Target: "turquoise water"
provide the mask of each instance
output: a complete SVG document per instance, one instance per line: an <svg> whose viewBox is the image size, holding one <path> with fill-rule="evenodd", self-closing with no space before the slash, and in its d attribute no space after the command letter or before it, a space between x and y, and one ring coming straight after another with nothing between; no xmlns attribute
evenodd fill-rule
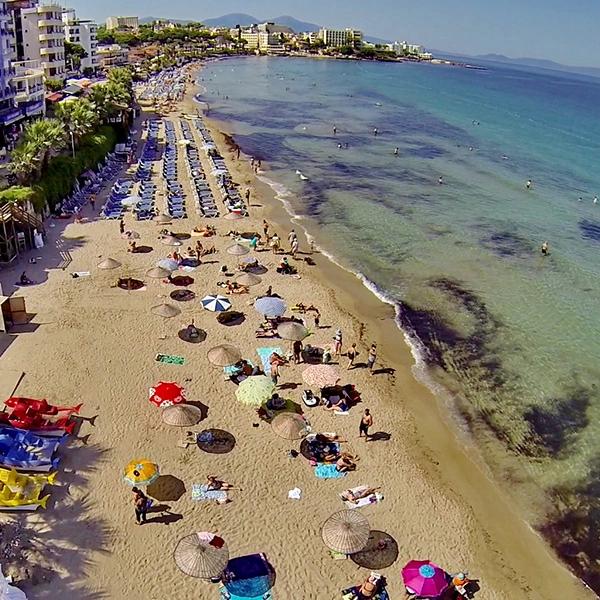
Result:
<svg viewBox="0 0 600 600"><path fill-rule="evenodd" d="M456 403L474 432L485 431L500 441L525 469L525 474L554 501L555 508L541 528L567 560L596 590L600 590L600 573L587 563L600 558L595 532L600 525L600 474L597 445L600 429L600 205L592 202L600 192L600 81L497 67L481 70L424 65L274 58L232 59L207 66L200 76L212 117L225 120L244 152L264 160L267 176L291 211L302 217L322 248L346 267L361 275L374 291L397 305L399 325L412 336L424 364L456 393ZM546 239L552 255L544 258L538 249ZM534 182L531 191L524 186L528 178ZM297 169L309 179L301 181Z"/></svg>

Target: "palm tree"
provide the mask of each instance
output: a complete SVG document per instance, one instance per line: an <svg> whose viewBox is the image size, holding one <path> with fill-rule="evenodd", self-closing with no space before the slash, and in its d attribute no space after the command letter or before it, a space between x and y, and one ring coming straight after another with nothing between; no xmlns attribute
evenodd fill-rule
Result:
<svg viewBox="0 0 600 600"><path fill-rule="evenodd" d="M36 157L38 161L38 170L39 176L47 166L51 153L62 150L66 144L66 132L62 123L58 119L52 118L35 120L27 124L24 130L24 144L30 144L36 151Z"/></svg>
<svg viewBox="0 0 600 600"><path fill-rule="evenodd" d="M99 116L94 105L88 99L80 99L71 102L59 104L55 110L56 116L73 136L75 144L85 135L94 130L98 122Z"/></svg>
<svg viewBox="0 0 600 600"><path fill-rule="evenodd" d="M11 161L8 166L9 171L16 176L17 180L20 184L30 183L33 175L38 169L39 162L38 149L32 142L25 140L15 148L11 153Z"/></svg>

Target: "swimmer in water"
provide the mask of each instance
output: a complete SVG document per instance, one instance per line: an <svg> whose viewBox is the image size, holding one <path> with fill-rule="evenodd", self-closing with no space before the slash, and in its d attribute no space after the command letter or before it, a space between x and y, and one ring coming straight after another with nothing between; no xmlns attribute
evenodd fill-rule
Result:
<svg viewBox="0 0 600 600"><path fill-rule="evenodd" d="M583 198L580 196L578 199L579 202L582 202Z"/></svg>
<svg viewBox="0 0 600 600"><path fill-rule="evenodd" d="M374 128L373 132L374 136L377 136L378 134L378 129L376 128Z"/></svg>
<svg viewBox="0 0 600 600"><path fill-rule="evenodd" d="M594 196L593 200L593 204L597 204L598 202L598 197L596 196Z"/></svg>
<svg viewBox="0 0 600 600"><path fill-rule="evenodd" d="M337 149L341 149L342 148L342 144L340 143L339 142L337 146L339 148Z"/></svg>
<svg viewBox="0 0 600 600"><path fill-rule="evenodd" d="M334 124L333 129L333 134L336 135L337 133L337 128Z"/></svg>
<svg viewBox="0 0 600 600"><path fill-rule="evenodd" d="M396 157L399 153L399 148L397 147L395 147L394 151L394 155L396 155Z"/></svg>
<svg viewBox="0 0 600 600"><path fill-rule="evenodd" d="M441 185L443 184L443 178L441 175L438 179L438 184Z"/></svg>
<svg viewBox="0 0 600 600"><path fill-rule="evenodd" d="M526 183L526 189L530 190L532 186L532 182L529 178Z"/></svg>
<svg viewBox="0 0 600 600"><path fill-rule="evenodd" d="M541 247L541 251L542 255L547 256L549 255L549 245L547 241L544 241Z"/></svg>

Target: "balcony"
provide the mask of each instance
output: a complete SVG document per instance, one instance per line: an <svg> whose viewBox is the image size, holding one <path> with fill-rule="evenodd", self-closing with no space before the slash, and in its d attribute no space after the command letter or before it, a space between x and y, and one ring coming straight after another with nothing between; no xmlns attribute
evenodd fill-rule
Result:
<svg viewBox="0 0 600 600"><path fill-rule="evenodd" d="M57 46L55 47L41 47L39 50L40 55L45 56L52 55L50 56L56 55L59 51L63 50L61 46Z"/></svg>
<svg viewBox="0 0 600 600"><path fill-rule="evenodd" d="M56 41L64 39L64 33L62 32L54 32L50 33L40 33L38 36L39 41Z"/></svg>
<svg viewBox="0 0 600 600"><path fill-rule="evenodd" d="M62 25L62 21L54 18L43 18L38 20L38 27L42 28L45 27L61 27Z"/></svg>
<svg viewBox="0 0 600 600"><path fill-rule="evenodd" d="M64 71L65 65L65 61L63 60L52 60L48 61L43 61L41 64L43 69L46 70L53 68L56 69L60 69Z"/></svg>

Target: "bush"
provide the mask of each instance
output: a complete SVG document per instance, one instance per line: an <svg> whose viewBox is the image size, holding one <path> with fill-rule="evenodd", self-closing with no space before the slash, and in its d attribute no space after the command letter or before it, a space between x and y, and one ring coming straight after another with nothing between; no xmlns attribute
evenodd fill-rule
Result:
<svg viewBox="0 0 600 600"><path fill-rule="evenodd" d="M93 168L104 159L107 154L113 150L117 142L117 134L112 126L103 126L96 132L83 137L74 157L70 156L57 156L51 159L39 182L33 186L36 196L52 210L66 197L70 194L78 177L87 170Z"/></svg>
<svg viewBox="0 0 600 600"><path fill-rule="evenodd" d="M35 201L35 192L31 187L17 186L12 186L8 188L0 191L0 206L9 203L22 204L28 201Z"/></svg>

